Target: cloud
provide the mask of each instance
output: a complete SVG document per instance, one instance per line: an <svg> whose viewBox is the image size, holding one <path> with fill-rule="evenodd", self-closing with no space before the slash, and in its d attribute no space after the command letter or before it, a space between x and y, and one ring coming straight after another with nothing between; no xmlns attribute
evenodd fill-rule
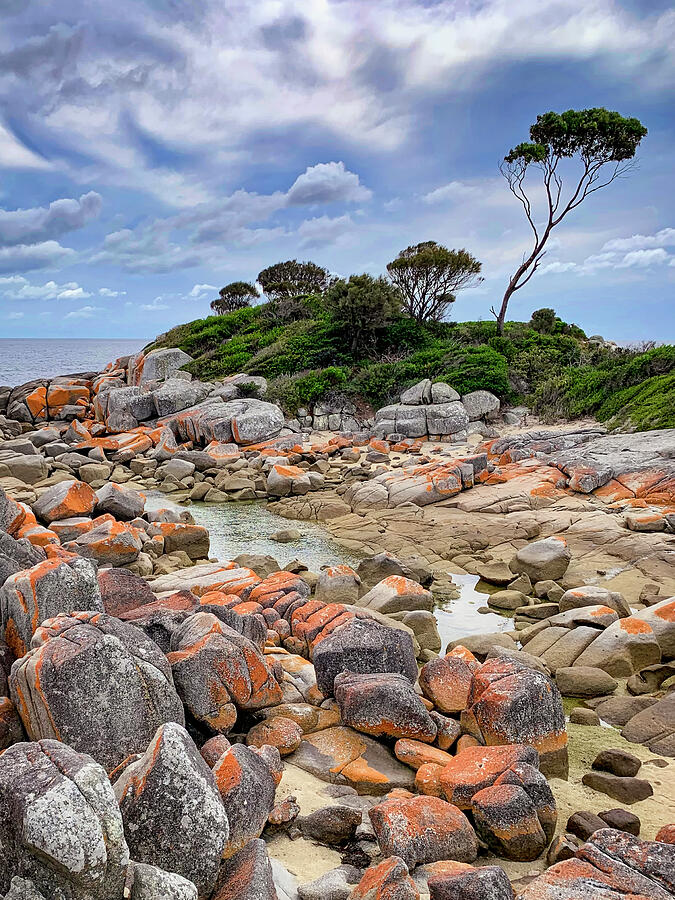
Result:
<svg viewBox="0 0 675 900"><path fill-rule="evenodd" d="M116 264L132 272L143 272L166 273L178 269L195 267L201 263L203 251L192 248L185 249L169 240L163 228L146 228L137 233L130 229L122 229L107 235L100 251L94 253L89 260L92 265L109 264Z"/></svg>
<svg viewBox="0 0 675 900"><path fill-rule="evenodd" d="M113 298L126 295L127 291L119 291L110 289L106 287L101 287L103 288L99 288L98 292L101 296Z"/></svg>
<svg viewBox="0 0 675 900"><path fill-rule="evenodd" d="M477 185L473 185L460 181L452 181L447 184L441 186L424 195L422 199L427 204L433 205L458 201L462 201L473 198L481 192Z"/></svg>
<svg viewBox="0 0 675 900"><path fill-rule="evenodd" d="M15 311L8 314L7 317L10 320L16 320L20 319L24 317L24 313Z"/></svg>
<svg viewBox="0 0 675 900"><path fill-rule="evenodd" d="M0 122L0 168L10 169L45 170L50 168L50 162L30 150Z"/></svg>
<svg viewBox="0 0 675 900"><path fill-rule="evenodd" d="M76 254L74 250L62 246L53 239L45 242L29 245L22 244L8 247L0 247L0 273L7 273L54 267L74 260Z"/></svg>
<svg viewBox="0 0 675 900"><path fill-rule="evenodd" d="M577 269L577 263L573 262L553 261L540 267L538 271L539 276L546 274L563 273Z"/></svg>
<svg viewBox="0 0 675 900"><path fill-rule="evenodd" d="M634 267L645 268L657 264L668 262L672 257L662 248L648 249L634 250L627 253L616 265L620 268L625 268Z"/></svg>
<svg viewBox="0 0 675 900"><path fill-rule="evenodd" d="M83 319L95 317L98 313L103 311L103 308L94 306L85 306L78 309L68 312L65 317L67 319L77 319L81 318Z"/></svg>
<svg viewBox="0 0 675 900"><path fill-rule="evenodd" d="M671 247L675 246L675 228L668 227L660 230L652 235L636 234L628 238L614 239L607 242L603 245L603 250L612 251L627 251L647 249L650 248Z"/></svg>
<svg viewBox="0 0 675 900"><path fill-rule="evenodd" d="M92 191L81 196L79 200L66 198L54 201L47 207L12 210L0 210L0 245L5 246L36 244L52 240L74 230L80 229L99 214L102 206L102 197L97 193Z"/></svg>
<svg viewBox="0 0 675 900"><path fill-rule="evenodd" d="M354 229L354 224L349 214L333 218L326 216L316 217L302 222L297 231L300 247L305 248L339 242L345 238Z"/></svg>
<svg viewBox="0 0 675 900"><path fill-rule="evenodd" d="M162 303L162 297L156 297L151 303L147 304L142 304L140 308L144 311L154 311L165 310L170 308L168 304Z"/></svg>
<svg viewBox="0 0 675 900"><path fill-rule="evenodd" d="M358 175L346 169L344 163L339 162L320 163L307 168L305 172L299 176L286 194L287 202L290 206L299 205L319 205L335 203L359 203L372 198L372 192L360 183Z"/></svg>
<svg viewBox="0 0 675 900"><path fill-rule="evenodd" d="M218 290L215 285L205 284L195 284L189 292L188 296L192 298L200 298L203 294L212 292Z"/></svg>
<svg viewBox="0 0 675 900"><path fill-rule="evenodd" d="M12 300L54 300L85 299L93 296L75 282L70 282L59 284L52 280L41 285L32 284L25 277L16 275L0 278L0 293Z"/></svg>

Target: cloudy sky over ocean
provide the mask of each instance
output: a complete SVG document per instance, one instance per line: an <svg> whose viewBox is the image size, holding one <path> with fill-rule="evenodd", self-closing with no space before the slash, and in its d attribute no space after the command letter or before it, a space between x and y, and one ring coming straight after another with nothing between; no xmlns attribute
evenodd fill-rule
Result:
<svg viewBox="0 0 675 900"><path fill-rule="evenodd" d="M376 274L407 244L428 239L468 249L483 261L485 281L454 304L453 319L488 318L529 241L525 219L498 172L499 159L526 136L538 112L602 105L640 118L648 128L634 173L591 198L558 229L539 272L511 303L510 317L527 319L534 308L553 305L564 318L618 340L675 339L675 169L673 162L675 63L675 10L667 0L258 0L116 0L115 4L76 0L0 0L0 334L4 337L39 336L150 337L176 323L205 315L218 287L234 279L252 280L261 268L282 258L310 258L340 274L367 271Z"/></svg>

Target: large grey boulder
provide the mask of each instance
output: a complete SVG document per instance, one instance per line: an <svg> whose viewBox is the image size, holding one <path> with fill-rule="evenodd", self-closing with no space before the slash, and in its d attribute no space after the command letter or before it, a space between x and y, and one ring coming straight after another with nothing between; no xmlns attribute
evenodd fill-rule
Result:
<svg viewBox="0 0 675 900"><path fill-rule="evenodd" d="M533 583L546 580L557 580L563 577L569 565L571 556L564 540L554 537L550 537L526 545L519 550L509 564L512 571L517 574L527 574Z"/></svg>
<svg viewBox="0 0 675 900"><path fill-rule="evenodd" d="M27 538L16 539L0 529L0 589L9 576L21 570L30 568L46 558L44 550L40 547L36 547L29 542Z"/></svg>
<svg viewBox="0 0 675 900"><path fill-rule="evenodd" d="M482 390L478 390L466 394L462 396L462 402L471 421L480 419L493 417L499 412L500 406L500 399L488 391Z"/></svg>
<svg viewBox="0 0 675 900"><path fill-rule="evenodd" d="M427 421L427 433L431 435L441 435L454 434L466 430L470 421L463 404L457 400L444 403L436 403L428 406L426 411Z"/></svg>
<svg viewBox="0 0 675 900"><path fill-rule="evenodd" d="M425 379L405 390L401 393L400 398L401 404L412 405L431 404L432 394L432 385L430 379Z"/></svg>
<svg viewBox="0 0 675 900"><path fill-rule="evenodd" d="M195 884L201 897L208 897L213 889L218 874L221 856L229 835L229 826L225 810L212 773L185 729L174 722L161 725L141 759L126 767L113 787L120 807L131 854L135 860L177 873Z"/></svg>
<svg viewBox="0 0 675 900"><path fill-rule="evenodd" d="M448 403L454 401L459 401L460 397L459 393L447 384L443 382L438 382L431 385L431 403L434 404Z"/></svg>
<svg viewBox="0 0 675 900"><path fill-rule="evenodd" d="M620 592L611 591L601 585L583 585L575 588L568 590L560 597L559 606L561 613L580 608L604 606L616 611L619 616L624 617L631 615L631 608Z"/></svg>
<svg viewBox="0 0 675 900"><path fill-rule="evenodd" d="M84 559L67 560L46 560L30 568L11 575L0 590L0 614L1 636L12 648L17 657L23 655L30 647L33 634L43 621L59 614L82 610L103 611L103 605L93 563Z"/></svg>
<svg viewBox="0 0 675 900"><path fill-rule="evenodd" d="M106 406L106 420L111 430L124 430L135 427L138 422L153 418L156 413L152 393L137 386L131 386L111 390L105 394Z"/></svg>
<svg viewBox="0 0 675 900"><path fill-rule="evenodd" d="M395 431L407 437L421 437L427 435L427 429L426 408L422 406L406 405L402 404L396 408ZM379 420L376 414L376 422Z"/></svg>
<svg viewBox="0 0 675 900"><path fill-rule="evenodd" d="M0 471L4 466L8 471L10 476L26 484L34 484L47 477L49 470L47 462L41 455L17 454L6 454L2 452L2 444L0 444Z"/></svg>
<svg viewBox="0 0 675 900"><path fill-rule="evenodd" d="M137 491L112 482L108 482L95 492L97 499L95 513L98 515L108 513L121 520L130 520L142 516L145 506L145 497Z"/></svg>
<svg viewBox="0 0 675 900"><path fill-rule="evenodd" d="M645 610L635 613L633 618L647 623L652 629L661 649L664 660L675 658L675 596L660 602Z"/></svg>
<svg viewBox="0 0 675 900"><path fill-rule="evenodd" d="M68 900L122 900L126 869L129 857L120 811L111 785L103 768L91 758L57 741L45 740L38 743L20 743L10 747L0 757L0 892L8 891L13 875L28 879L48 898L64 897Z"/></svg>
<svg viewBox="0 0 675 900"><path fill-rule="evenodd" d="M29 737L34 740L58 737L78 751L87 752L110 772L130 755L145 751L160 724L171 721L184 725L184 710L173 683L170 665L158 646L139 629L102 613L82 612L72 616L58 616L38 630L33 640L33 649L13 665L10 678L10 693Z"/></svg>
<svg viewBox="0 0 675 900"><path fill-rule="evenodd" d="M149 864L132 861L128 870L125 888L125 900L197 900L198 896L197 888L193 882L173 872L169 872Z"/></svg>
<svg viewBox="0 0 675 900"><path fill-rule="evenodd" d="M192 361L192 357L178 348L152 350L142 358L142 367L138 376L139 383L144 384L154 381L164 381L168 379L187 363Z"/></svg>
<svg viewBox="0 0 675 900"><path fill-rule="evenodd" d="M408 632L385 626L369 619L356 618L332 632L315 646L313 658L318 688L325 697L332 696L335 678L344 670L362 674L381 673L392 673L404 675L413 683L417 680L417 666L412 638Z"/></svg>
<svg viewBox="0 0 675 900"><path fill-rule="evenodd" d="M209 394L212 386L196 381L188 382L179 378L169 378L159 387L152 392L152 398L158 417L165 417L179 412L204 400Z"/></svg>

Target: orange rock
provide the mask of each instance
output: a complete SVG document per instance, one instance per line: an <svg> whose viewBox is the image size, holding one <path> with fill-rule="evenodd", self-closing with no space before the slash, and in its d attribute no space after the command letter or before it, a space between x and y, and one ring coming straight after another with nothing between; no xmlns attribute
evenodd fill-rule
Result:
<svg viewBox="0 0 675 900"><path fill-rule="evenodd" d="M417 770L415 781L416 789L422 794L437 797L442 797L442 790L440 782L440 775L444 766L432 762L422 764Z"/></svg>
<svg viewBox="0 0 675 900"><path fill-rule="evenodd" d="M414 882L410 876L408 868L402 859L392 856L382 862L367 869L359 883L350 895L350 900L419 900L420 894Z"/></svg>
<svg viewBox="0 0 675 900"><path fill-rule="evenodd" d="M419 681L423 694L431 701L438 710L444 713L455 713L460 712L466 708L473 677L471 669L467 662L457 656L450 656L443 658L438 658L425 663L420 672Z"/></svg>
<svg viewBox="0 0 675 900"><path fill-rule="evenodd" d="M440 775L440 782L444 797L451 803L461 809L470 810L473 795L484 788L492 785L501 774L517 763L528 763L534 767L538 767L538 754L532 747L524 745L508 745L510 746L470 747L461 750L445 767Z"/></svg>
<svg viewBox="0 0 675 900"><path fill-rule="evenodd" d="M450 754L428 744L409 739L398 739L394 747L394 753L399 760L414 769L419 770L422 765L432 763L442 767L448 764L453 758Z"/></svg>
<svg viewBox="0 0 675 900"><path fill-rule="evenodd" d="M37 517L48 523L58 520L76 517L91 516L96 506L97 498L92 488L86 483L76 480L69 480L55 484L42 493L32 507Z"/></svg>
<svg viewBox="0 0 675 900"><path fill-rule="evenodd" d="M294 752L299 747L303 737L303 732L300 726L294 721L283 716L275 716L253 726L247 734L246 743L250 746L260 747L267 745L277 748L282 757Z"/></svg>

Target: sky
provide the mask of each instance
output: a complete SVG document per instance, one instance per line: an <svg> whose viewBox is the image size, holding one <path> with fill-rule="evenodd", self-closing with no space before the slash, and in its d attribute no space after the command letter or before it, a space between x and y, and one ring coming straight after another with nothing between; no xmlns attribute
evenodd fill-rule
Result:
<svg viewBox="0 0 675 900"><path fill-rule="evenodd" d="M603 106L640 119L648 129L631 174L592 196L556 229L538 273L512 300L508 317L527 320L534 309L547 305L588 332L622 342L675 341L675 168L674 164L675 8L666 0L261 0L0 0L0 337L126 337L146 340L181 322L204 317L219 288L232 280L254 280L260 269L282 259L311 259L341 276L364 272L379 275L402 248L427 239L472 252L483 264L484 283L460 294L449 315L453 320L488 319L531 241L524 213L499 173L499 162L543 111ZM542 195L532 181L536 217Z"/></svg>

